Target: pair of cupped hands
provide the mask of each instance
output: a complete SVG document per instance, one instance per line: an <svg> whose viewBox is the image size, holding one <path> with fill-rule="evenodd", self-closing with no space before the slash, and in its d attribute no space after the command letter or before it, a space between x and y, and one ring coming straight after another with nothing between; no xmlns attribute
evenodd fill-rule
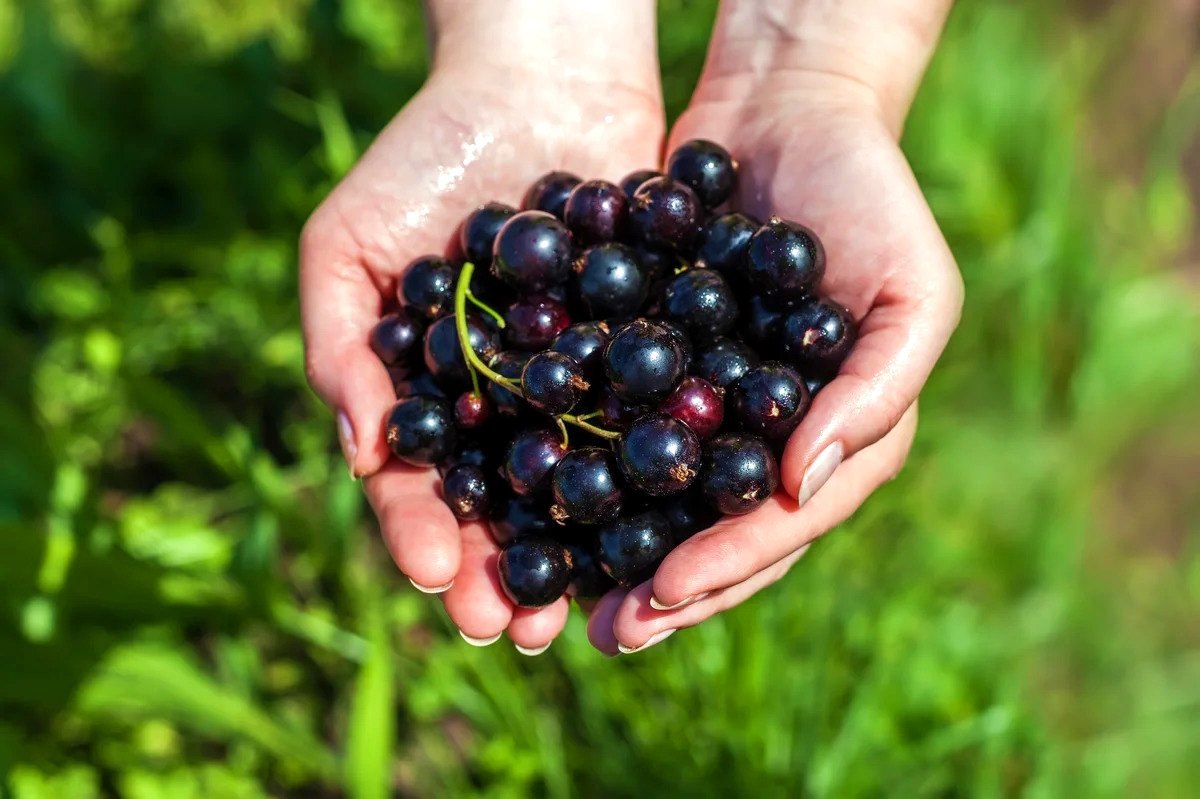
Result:
<svg viewBox="0 0 1200 799"><path fill-rule="evenodd" d="M818 396L785 448L780 492L750 515L727 518L676 547L647 583L628 591L616 588L589 608L588 639L609 656L642 649L740 603L785 575L813 540L850 516L877 486L897 475L917 428L917 395L958 320L962 288L956 267L896 140L908 101L885 98L863 82L827 69L730 67L721 52L740 45L713 40L706 68L689 107L667 135L653 50L648 70L613 70L601 57L588 66L583 53L556 53L542 63L527 54L519 62L499 63L479 55L453 59L438 41L431 77L312 216L301 237L301 297L309 380L335 414L339 438L353 476L361 477L393 561L419 590L437 594L467 642L483 646L505 633L525 655L544 651L565 626L569 610L566 597L540 609L515 608L502 591L496 570L497 547L483 522L459 523L437 496L438 474L391 460L382 433L383 418L396 399L388 375L368 346L368 334L386 304L395 300L405 265L419 255L443 252L457 225L473 208L491 199L517 205L525 189L541 174L555 169L615 181L638 168L661 167L663 154L687 139L704 138L723 144L739 162L740 186L732 206L763 219L776 214L814 228L825 244L829 262L821 290L849 308L860 324L860 338L840 373Z"/></svg>

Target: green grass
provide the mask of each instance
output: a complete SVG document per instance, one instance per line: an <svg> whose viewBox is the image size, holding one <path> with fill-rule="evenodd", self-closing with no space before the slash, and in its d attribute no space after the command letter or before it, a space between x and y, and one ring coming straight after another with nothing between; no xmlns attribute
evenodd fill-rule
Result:
<svg viewBox="0 0 1200 799"><path fill-rule="evenodd" d="M396 578L359 492L337 457L330 418L304 386L294 287L295 237L304 218L424 74L417 4L378 0L0 2L0 363L0 777L0 794L22 799L91 797L418 796L1192 796L1200 777L1200 432L1200 323L1194 290L1174 267L1195 231L1180 154L1200 120L1197 73L1172 103L1138 181L1100 173L1088 161L1098 70L1119 34L1103 16L1085 24L1036 1L960 3L911 117L904 146L959 259L969 289L962 325L922 399L922 426L908 467L840 530L817 544L788 578L737 610L635 658L603 659L588 647L579 617L543 658L525 659L501 643L483 651L464 646L435 604ZM671 113L681 110L700 66L714 3L661 2L664 81Z"/></svg>

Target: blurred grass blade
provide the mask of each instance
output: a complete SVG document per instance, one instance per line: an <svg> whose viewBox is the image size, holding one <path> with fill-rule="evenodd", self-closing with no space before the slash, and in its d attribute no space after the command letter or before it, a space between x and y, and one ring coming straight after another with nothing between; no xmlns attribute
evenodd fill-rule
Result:
<svg viewBox="0 0 1200 799"><path fill-rule="evenodd" d="M392 654L386 628L376 604L370 611L369 632L370 648L368 656L356 679L350 712L346 760L346 783L352 799L385 799L391 795L391 767L395 738Z"/></svg>

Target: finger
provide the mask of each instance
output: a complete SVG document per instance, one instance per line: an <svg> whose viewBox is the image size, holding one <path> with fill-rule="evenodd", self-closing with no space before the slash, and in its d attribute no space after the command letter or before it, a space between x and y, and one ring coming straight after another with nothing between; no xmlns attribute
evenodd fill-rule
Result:
<svg viewBox="0 0 1200 799"><path fill-rule="evenodd" d="M588 639L596 649L609 656L615 656L619 654L618 643L613 630L613 625L617 611L628 592L618 588L610 591L596 603L589 618L587 629Z"/></svg>
<svg viewBox="0 0 1200 799"><path fill-rule="evenodd" d="M314 390L335 413L339 440L350 469L355 477L373 474L387 462L389 455L383 436L383 419L396 397L386 370L369 347L369 333L381 314L383 296L343 231L331 220L330 212L318 210L305 228L300 245L300 297L308 379Z"/></svg>
<svg viewBox="0 0 1200 799"><path fill-rule="evenodd" d="M499 549L482 523L474 522L464 524L461 529L462 545L461 566L452 586L441 596L448 614L466 641L474 646L485 646L497 640L513 619L513 606L502 591L497 568L497 557Z"/></svg>
<svg viewBox="0 0 1200 799"><path fill-rule="evenodd" d="M877 444L864 450L842 464L825 487L802 508L788 496L779 491L760 508L744 516L728 517L684 542L669 554L659 567L653 580L653 594L657 605L668 608L676 607L709 593L736 585L781 560L849 517L874 489L897 473L911 444L916 422L915 405L894 431Z"/></svg>
<svg viewBox="0 0 1200 799"><path fill-rule="evenodd" d="M379 521L383 539L397 566L417 588L427 593L439 593L449 587L459 573L463 548L457 519L435 493L438 477L435 470L418 468L391 461L381 471L364 480L365 493Z"/></svg>
<svg viewBox="0 0 1200 799"><path fill-rule="evenodd" d="M525 655L538 655L545 651L566 625L571 600L564 596L549 605L539 608L515 608L508 629L508 636L518 651Z"/></svg>
<svg viewBox="0 0 1200 799"><path fill-rule="evenodd" d="M702 599L681 608L665 612L656 609L650 604L652 580L636 588L621 602L613 621L613 635L618 642L618 650L623 654L630 654L660 642L677 630L696 625L745 601L759 591L777 582L808 549L807 545L738 584L711 593Z"/></svg>

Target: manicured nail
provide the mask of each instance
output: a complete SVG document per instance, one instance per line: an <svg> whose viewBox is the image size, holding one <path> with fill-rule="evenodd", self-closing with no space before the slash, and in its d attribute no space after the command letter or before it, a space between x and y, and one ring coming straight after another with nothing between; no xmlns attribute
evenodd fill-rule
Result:
<svg viewBox="0 0 1200 799"><path fill-rule="evenodd" d="M409 578L412 585L419 591L426 594L439 594L448 590L453 586L454 582L453 580L443 585L430 587L418 583L410 578Z"/></svg>
<svg viewBox="0 0 1200 799"><path fill-rule="evenodd" d="M682 608L707 597L710 592L703 592L699 594L687 597L679 602L672 605L665 605L661 603L652 595L649 603L652 608L661 611L668 611Z"/></svg>
<svg viewBox="0 0 1200 799"><path fill-rule="evenodd" d="M527 656L536 656L541 654L549 648L551 644L548 643L540 647L530 648L524 647L518 644L514 644L517 651L521 654Z"/></svg>
<svg viewBox="0 0 1200 799"><path fill-rule="evenodd" d="M354 438L353 428L348 416L344 411L339 411L337 415L337 430L340 444L352 478L357 479L358 475L354 472L354 464L357 453L357 448Z"/></svg>
<svg viewBox="0 0 1200 799"><path fill-rule="evenodd" d="M623 644L618 643L618 650L623 654L630 654L636 652L642 651L670 637L677 630L672 628L660 632L654 635L639 647L629 647Z"/></svg>
<svg viewBox="0 0 1200 799"><path fill-rule="evenodd" d="M830 478L843 459L844 449L841 442L837 441L827 446L811 463L803 478L797 498L800 505L806 504Z"/></svg>
<svg viewBox="0 0 1200 799"><path fill-rule="evenodd" d="M485 638L474 638L467 635L460 630L460 635L464 641L472 646L479 647L485 647L495 642L501 637L501 632L491 637Z"/></svg>

